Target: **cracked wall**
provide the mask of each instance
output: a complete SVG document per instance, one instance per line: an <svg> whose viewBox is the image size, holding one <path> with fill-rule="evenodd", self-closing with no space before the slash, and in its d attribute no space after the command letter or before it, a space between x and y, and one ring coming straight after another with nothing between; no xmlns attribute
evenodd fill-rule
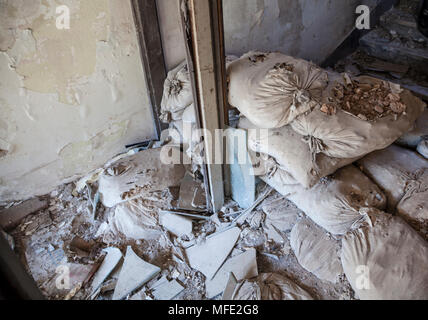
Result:
<svg viewBox="0 0 428 320"><path fill-rule="evenodd" d="M154 129L143 69L140 59L130 3L122 0L31 0L0 0L0 202L23 199L49 192L59 184L72 180L100 166L114 155L124 151L124 145L154 138ZM57 29L56 24L57 17L56 8L61 5L67 5L70 10L70 29Z"/></svg>
<svg viewBox="0 0 428 320"><path fill-rule="evenodd" d="M225 37L226 53L239 56L251 50L278 51L291 55L320 63L329 56L354 28L355 24L355 8L360 4L372 5L378 0L365 0L361 1L353 0L223 0L223 6ZM165 0L157 0L158 11L165 58L169 70L185 59L185 51L181 29L177 1Z"/></svg>

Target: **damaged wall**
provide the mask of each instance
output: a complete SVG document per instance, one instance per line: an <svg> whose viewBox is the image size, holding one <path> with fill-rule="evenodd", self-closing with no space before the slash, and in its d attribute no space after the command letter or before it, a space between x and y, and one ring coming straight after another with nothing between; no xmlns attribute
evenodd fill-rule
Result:
<svg viewBox="0 0 428 320"><path fill-rule="evenodd" d="M129 1L117 0L65 0L60 2L53 0L0 0L0 202L21 199L47 193L60 183L71 180L100 166L108 159L124 150L124 145L137 142L154 137L153 120ZM70 29L58 29L56 22L61 13L56 12L57 6L66 5L70 10Z"/></svg>
<svg viewBox="0 0 428 320"><path fill-rule="evenodd" d="M320 63L331 54L353 29L355 25L355 8L360 4L367 4L372 6L377 0L368 0L362 1L352 0L223 0L226 53L240 55L250 50L281 51L281 52ZM185 59L185 50L179 21L178 1L164 0L157 0L159 18L161 23L161 27L165 59L169 70Z"/></svg>

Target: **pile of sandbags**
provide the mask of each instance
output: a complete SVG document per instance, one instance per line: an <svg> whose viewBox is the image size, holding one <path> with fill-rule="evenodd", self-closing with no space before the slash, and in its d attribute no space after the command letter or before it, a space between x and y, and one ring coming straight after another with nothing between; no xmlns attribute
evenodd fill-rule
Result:
<svg viewBox="0 0 428 320"><path fill-rule="evenodd" d="M349 76L325 71L306 61L289 57L280 53L257 53L251 52L232 62L228 67L229 89L229 103L238 109L248 120L242 120L238 126L244 129L249 129L249 149L270 155L304 187L312 187L323 177L373 151L385 148L410 129L426 105L407 90L391 83L368 77L360 77L351 80Z"/></svg>

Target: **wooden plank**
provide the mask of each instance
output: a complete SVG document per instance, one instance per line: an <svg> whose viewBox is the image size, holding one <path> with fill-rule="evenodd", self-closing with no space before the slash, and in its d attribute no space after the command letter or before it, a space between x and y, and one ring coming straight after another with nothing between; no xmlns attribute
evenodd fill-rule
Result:
<svg viewBox="0 0 428 320"><path fill-rule="evenodd" d="M224 114L223 105L224 101L221 95L224 95L223 88L219 83L222 80L218 78L222 71L218 69L221 62L216 62L215 55L220 54L220 50L213 48L220 45L214 42L215 34L213 30L213 25L218 25L218 21L214 22L212 10L213 6L213 2L220 2L220 0L188 0L188 6L189 10L190 32L192 38L194 63L196 82L196 90L198 97L198 104L201 117L202 128L206 130L210 134L212 139L204 138L205 156L207 163L208 180L213 208L215 212L221 209L224 202L223 167L223 143L220 144L220 149L215 150L215 141L222 137L221 131L217 130L224 128ZM215 161L221 159L221 163L215 163ZM216 6L221 4L217 3Z"/></svg>
<svg viewBox="0 0 428 320"><path fill-rule="evenodd" d="M140 52L145 74L147 86L149 93L157 139L159 139L161 131L167 126L161 123L159 118L164 82L166 78L166 70L162 46L161 36L158 19L156 3L156 0L131 0L135 25L136 27Z"/></svg>
<svg viewBox="0 0 428 320"><path fill-rule="evenodd" d="M23 202L22 203L3 210L0 213L0 227L7 231L12 229L18 225L25 217L37 211L42 210L48 207L48 200L41 200L38 198L34 198Z"/></svg>

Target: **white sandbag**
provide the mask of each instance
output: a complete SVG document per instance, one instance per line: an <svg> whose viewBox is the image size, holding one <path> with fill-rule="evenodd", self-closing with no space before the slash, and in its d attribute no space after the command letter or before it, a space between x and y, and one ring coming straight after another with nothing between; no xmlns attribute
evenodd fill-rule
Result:
<svg viewBox="0 0 428 320"><path fill-rule="evenodd" d="M289 231L295 224L300 216L304 215L292 202L288 200L282 195L276 193L275 195L271 196L265 200L261 203L261 208L266 215L265 224L269 227L272 225L280 231Z"/></svg>
<svg viewBox="0 0 428 320"><path fill-rule="evenodd" d="M340 242L329 237L324 230L317 226L309 219L302 219L296 224L294 226L290 234L290 244L300 265L308 271L312 273L320 279L336 283L339 277L343 272L342 266L339 258L340 252Z"/></svg>
<svg viewBox="0 0 428 320"><path fill-rule="evenodd" d="M364 115L357 116L338 107L334 114L324 113L322 108L317 108L308 114L301 115L291 123L291 127L298 133L303 136L308 145L315 162L317 154L322 153L330 157L345 158L354 158L363 156L375 150L383 149L392 143L404 133L411 129L414 123L425 108L425 103L407 90L402 89L388 82L366 76L353 79L358 85L376 86L382 87L383 92L396 92L396 97L405 105L405 111L401 113L391 112L371 121L361 119ZM346 80L341 74L329 73L330 84L323 93L323 102L327 103L333 95L335 84L341 83L345 86ZM371 115L376 111L364 109L360 111ZM378 102L373 97L373 103L390 103L382 99ZM359 106L354 101L354 107ZM360 94L364 91L360 90Z"/></svg>
<svg viewBox="0 0 428 320"><path fill-rule="evenodd" d="M337 171L334 175L324 178L312 188L307 189L297 183L292 184L292 181L286 171L279 168L269 175L261 176L260 178L290 200L316 223L332 234L344 234L350 230L358 228L368 220L367 208L372 207L383 209L386 204L386 198L377 186L366 176L354 166L350 165Z"/></svg>
<svg viewBox="0 0 428 320"><path fill-rule="evenodd" d="M310 110L318 104L317 100L321 98L322 91L327 85L327 74L320 68L309 62L282 54L278 52L272 53L250 52L228 65L229 93L229 103L236 108L258 126L264 128L274 128L281 127L289 123L299 115Z"/></svg>
<svg viewBox="0 0 428 320"><path fill-rule="evenodd" d="M143 239L149 240L158 238L161 234L158 222L158 208L162 203L158 203L158 206L154 206L155 202L142 198L136 199L121 203L116 206L115 210L111 212L107 219L99 228L95 237L102 237L104 242L109 243L119 239L132 239L136 240ZM159 197L158 202L164 202L163 201L162 197Z"/></svg>
<svg viewBox="0 0 428 320"><path fill-rule="evenodd" d="M255 278L250 280L246 280L238 284L232 296L232 300L313 300L310 294L289 279L277 273L264 273Z"/></svg>
<svg viewBox="0 0 428 320"><path fill-rule="evenodd" d="M260 129L253 124L245 117L241 117L238 124L239 128L248 129L248 146L250 150L271 156L277 162L280 167L286 171L299 183L306 187L312 187L323 177L333 173L338 169L355 161L357 158L346 159L332 158L322 153L317 155L316 164L313 160L313 156L308 145L304 140L303 137L297 133L289 126L273 129Z"/></svg>
<svg viewBox="0 0 428 320"><path fill-rule="evenodd" d="M349 282L360 299L367 300L382 299L400 300L404 299L415 300L428 300L428 243L401 218L383 212L375 211L371 214L372 226L366 226L348 233L342 240L342 248L341 259L344 271Z"/></svg>
<svg viewBox="0 0 428 320"><path fill-rule="evenodd" d="M421 155L426 159L428 159L428 136L427 138L419 142L419 144L417 146L417 152ZM427 122L427 126L428 128L428 124Z"/></svg>
<svg viewBox="0 0 428 320"><path fill-rule="evenodd" d="M185 108L182 116L182 120L183 122L196 123L196 117L194 104L192 102L192 104Z"/></svg>
<svg viewBox="0 0 428 320"><path fill-rule="evenodd" d="M370 154L359 160L357 163L366 175L370 177L384 192L388 201L388 211L395 212L396 206L406 193L407 187L411 181L417 181L421 176L425 170L428 170L428 161L415 152L395 145L392 145L385 149L377 151Z"/></svg>
<svg viewBox="0 0 428 320"><path fill-rule="evenodd" d="M424 138L428 138L428 108L425 108L424 112L418 117L414 125L413 129L406 133L401 136L396 142L397 144L408 147L415 148Z"/></svg>
<svg viewBox="0 0 428 320"><path fill-rule="evenodd" d="M401 217L426 240L428 240L428 183L421 189L422 191L406 196L401 200L397 206L397 214Z"/></svg>
<svg viewBox="0 0 428 320"><path fill-rule="evenodd" d="M186 61L185 61L169 72L164 83L164 89L161 104L161 112L160 119L164 122L169 122L172 120L177 120L181 119L184 109L193 102L193 95Z"/></svg>
<svg viewBox="0 0 428 320"><path fill-rule="evenodd" d="M174 186L179 186L182 178L184 177L185 169L182 164L166 164L168 160L168 153L171 148L165 147L145 150L134 155L123 158L115 162L100 175L99 182L99 190L102 203L107 207L112 207L117 204L131 199L136 198L148 193Z"/></svg>

